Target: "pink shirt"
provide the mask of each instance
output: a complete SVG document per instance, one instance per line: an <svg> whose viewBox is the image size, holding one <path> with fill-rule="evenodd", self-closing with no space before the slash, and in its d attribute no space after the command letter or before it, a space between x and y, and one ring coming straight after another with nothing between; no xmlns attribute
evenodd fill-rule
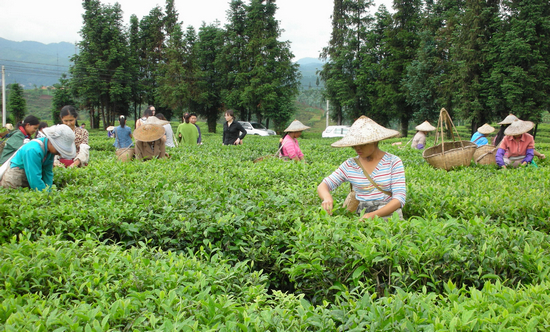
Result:
<svg viewBox="0 0 550 332"><path fill-rule="evenodd" d="M527 149L534 149L534 141L533 136L527 133L523 133L518 141L514 140L513 136L506 136L501 140L500 148L506 151L508 157L526 156Z"/></svg>
<svg viewBox="0 0 550 332"><path fill-rule="evenodd" d="M284 138L282 145L283 143L283 147L281 152L281 156L283 156L291 158L303 157L304 155L301 151L296 138L295 140L288 135Z"/></svg>

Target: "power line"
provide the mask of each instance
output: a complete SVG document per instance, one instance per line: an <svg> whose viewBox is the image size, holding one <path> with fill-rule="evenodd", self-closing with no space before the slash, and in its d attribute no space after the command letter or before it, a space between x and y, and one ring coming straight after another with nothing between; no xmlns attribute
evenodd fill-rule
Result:
<svg viewBox="0 0 550 332"><path fill-rule="evenodd" d="M31 62L15 60L7 59L0 59L0 61L8 61L20 63L30 64L41 65L50 66L59 67L68 68L69 66L60 65L56 65L43 63Z"/></svg>

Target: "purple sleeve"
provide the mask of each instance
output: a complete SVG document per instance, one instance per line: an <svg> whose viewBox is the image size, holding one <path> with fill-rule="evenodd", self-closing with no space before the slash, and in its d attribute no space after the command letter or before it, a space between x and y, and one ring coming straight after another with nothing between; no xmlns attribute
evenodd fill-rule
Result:
<svg viewBox="0 0 550 332"><path fill-rule="evenodd" d="M505 150L501 148L499 148L495 157L495 158L497 165L501 167L505 165L503 158L505 153Z"/></svg>
<svg viewBox="0 0 550 332"><path fill-rule="evenodd" d="M526 156L523 160L523 162L525 162L529 163L533 160L534 154L534 149L526 149Z"/></svg>

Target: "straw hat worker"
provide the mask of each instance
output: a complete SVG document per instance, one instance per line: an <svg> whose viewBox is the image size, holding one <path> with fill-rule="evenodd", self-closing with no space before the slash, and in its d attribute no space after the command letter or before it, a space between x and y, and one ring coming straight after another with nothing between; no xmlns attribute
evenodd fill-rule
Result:
<svg viewBox="0 0 550 332"><path fill-rule="evenodd" d="M532 162L534 155L534 141L533 136L527 133L529 131L534 127L534 123L530 121L524 121L517 119L507 128L504 133L506 136L502 139L495 158L497 164L503 168L510 166L516 167L520 165L524 166Z"/></svg>
<svg viewBox="0 0 550 332"><path fill-rule="evenodd" d="M353 151L357 154L357 158L350 158L345 161L330 175L319 184L317 189L319 197L323 200L321 204L322 208L330 214L334 204L333 199L330 192L345 182L349 182L355 191L359 205L356 211L363 219L378 217L389 217L396 211L401 219L403 218L401 210L406 200L406 185L404 167L400 158L379 149L379 141L393 137L398 136L400 132L390 129L384 128L366 116L361 116L351 127L347 134L340 140L332 144L333 147L352 147ZM370 180L365 174L369 174Z"/></svg>
<svg viewBox="0 0 550 332"><path fill-rule="evenodd" d="M426 138L427 132L434 131L437 129L431 125L428 121L426 121L414 128L418 131L417 132L413 138L411 145L413 148L418 149L420 150L424 148L426 144Z"/></svg>
<svg viewBox="0 0 550 332"><path fill-rule="evenodd" d="M304 161L304 155L301 150L298 143L297 138L301 136L302 132L303 131L311 128L304 125L299 120L295 120L284 130L285 134L280 142L280 157L297 161Z"/></svg>
<svg viewBox="0 0 550 332"><path fill-rule="evenodd" d="M135 145L135 155L137 160L147 160L155 158L163 158L167 157L165 143L166 141L165 130L163 126L170 122L161 120L154 116L149 116L146 123L141 125L134 131Z"/></svg>
<svg viewBox="0 0 550 332"><path fill-rule="evenodd" d="M488 144L487 135L488 135L495 131L495 128L486 123L485 124L477 129L476 133L473 134L471 138L471 142L475 143L478 147L481 146L486 145Z"/></svg>

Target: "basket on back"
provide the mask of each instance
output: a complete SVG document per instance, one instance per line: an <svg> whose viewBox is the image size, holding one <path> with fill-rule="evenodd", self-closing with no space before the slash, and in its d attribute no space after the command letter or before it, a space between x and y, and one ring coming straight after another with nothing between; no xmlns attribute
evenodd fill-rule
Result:
<svg viewBox="0 0 550 332"><path fill-rule="evenodd" d="M487 165L496 164L496 159L495 159L498 148L492 145L482 145L476 149L473 155L473 158L476 164Z"/></svg>
<svg viewBox="0 0 550 332"><path fill-rule="evenodd" d="M462 166L469 166L477 146L475 143L469 141L461 140L459 135L447 111L442 107L440 114L436 131L435 146L426 149L423 153L423 157L428 163L434 167L449 170L455 167ZM444 142L444 128L445 123L450 132L453 141L449 142ZM455 140L454 131L459 139ZM441 144L437 144L440 137L441 139Z"/></svg>

